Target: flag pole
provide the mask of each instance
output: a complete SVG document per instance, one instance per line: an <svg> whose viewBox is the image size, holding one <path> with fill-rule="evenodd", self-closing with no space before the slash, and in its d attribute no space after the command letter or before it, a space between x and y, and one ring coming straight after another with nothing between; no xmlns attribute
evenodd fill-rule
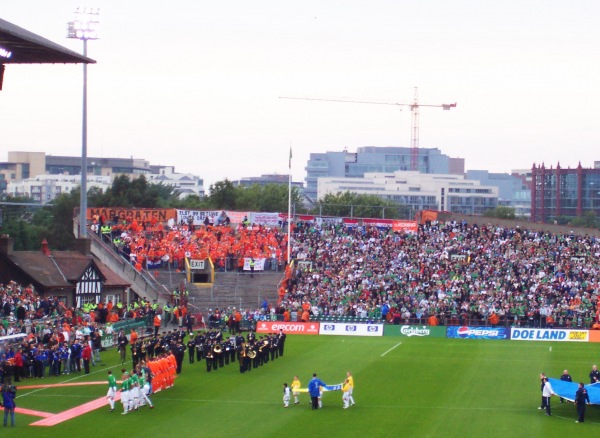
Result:
<svg viewBox="0 0 600 438"><path fill-rule="evenodd" d="M289 167L288 190L288 207L287 230L287 264L289 265L291 261L290 259L291 257L291 192L292 174L291 170L292 162L292 146L290 141L289 162Z"/></svg>

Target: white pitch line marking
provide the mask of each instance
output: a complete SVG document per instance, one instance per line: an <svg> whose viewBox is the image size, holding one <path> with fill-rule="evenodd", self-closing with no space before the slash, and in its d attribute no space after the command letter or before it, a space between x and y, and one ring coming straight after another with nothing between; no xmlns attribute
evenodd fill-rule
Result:
<svg viewBox="0 0 600 438"><path fill-rule="evenodd" d="M392 347L388 350L382 354L381 353L381 357L385 356L388 353L400 345L401 345L401 342L399 342L399 343Z"/></svg>

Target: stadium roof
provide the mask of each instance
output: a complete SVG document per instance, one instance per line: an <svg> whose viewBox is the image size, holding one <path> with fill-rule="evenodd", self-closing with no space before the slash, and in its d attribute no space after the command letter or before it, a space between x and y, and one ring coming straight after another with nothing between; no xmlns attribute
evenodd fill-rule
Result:
<svg viewBox="0 0 600 438"><path fill-rule="evenodd" d="M0 19L0 64L24 64L47 63L96 63L93 59L88 58L24 29L2 19Z"/></svg>

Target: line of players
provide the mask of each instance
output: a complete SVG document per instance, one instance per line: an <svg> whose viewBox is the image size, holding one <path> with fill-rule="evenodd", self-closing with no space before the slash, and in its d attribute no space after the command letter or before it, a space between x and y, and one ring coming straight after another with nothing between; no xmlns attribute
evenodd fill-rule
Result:
<svg viewBox="0 0 600 438"><path fill-rule="evenodd" d="M190 365L205 358L207 373L218 369L237 361L239 365L240 373L244 373L276 359L284 354L286 334L281 330L278 334L274 333L257 338L255 332L249 331L245 339L241 334L224 339L221 330L212 330L205 333L199 332L187 342L188 356Z"/></svg>
<svg viewBox="0 0 600 438"><path fill-rule="evenodd" d="M149 397L150 393L154 393L173 386L176 372L176 363L174 355L165 353L149 361L141 360L134 368L130 374L124 367L121 371L122 372L121 393L121 402L123 406L123 415L136 410L146 405L153 409L154 407ZM117 382L110 369L108 372L108 387L107 398L110 408L110 412L114 412L115 398L118 390L117 386Z"/></svg>

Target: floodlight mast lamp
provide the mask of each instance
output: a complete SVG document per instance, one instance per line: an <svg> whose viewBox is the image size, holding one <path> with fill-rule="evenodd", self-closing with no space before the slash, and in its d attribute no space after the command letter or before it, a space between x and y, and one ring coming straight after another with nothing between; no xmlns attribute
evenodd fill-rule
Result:
<svg viewBox="0 0 600 438"><path fill-rule="evenodd" d="M82 114L82 139L81 162L80 206L79 221L79 238L87 238L87 63L83 62L83 91ZM75 20L67 23L67 38L75 39L79 39L83 41L83 56L87 58L87 41L98 39L99 21L99 8L77 8L75 12Z"/></svg>

